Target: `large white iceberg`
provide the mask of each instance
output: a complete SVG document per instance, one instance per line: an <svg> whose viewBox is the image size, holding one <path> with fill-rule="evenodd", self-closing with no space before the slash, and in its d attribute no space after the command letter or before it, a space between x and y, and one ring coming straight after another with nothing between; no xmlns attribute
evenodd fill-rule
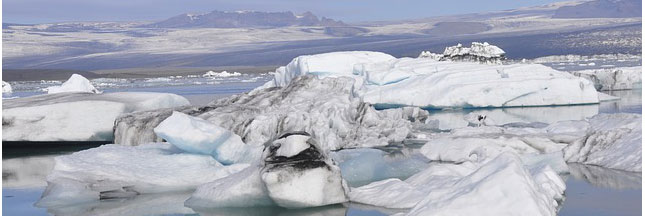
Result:
<svg viewBox="0 0 645 216"><path fill-rule="evenodd" d="M81 75L74 74L60 86L52 86L45 89L49 94L59 93L66 92L79 92L96 93L102 93L92 85L90 81Z"/></svg>
<svg viewBox="0 0 645 216"><path fill-rule="evenodd" d="M82 93L65 93L41 95L4 101L2 118L3 122L3 141L111 141L113 137L113 128L115 119L121 114L139 111L190 105L188 100L176 94L121 92L119 93L96 94Z"/></svg>
<svg viewBox="0 0 645 216"><path fill-rule="evenodd" d="M201 154L205 154L213 156L216 160L224 164L230 164L245 161L249 162L256 159L259 155L261 148L251 148L244 143L239 136L226 129L200 118L193 117L180 112L174 112L154 129L155 134L177 147L187 152Z"/></svg>
<svg viewBox="0 0 645 216"><path fill-rule="evenodd" d="M637 172L642 172L642 116L638 114L601 114L594 117L589 120L590 126L587 133L582 137L569 145L564 149L565 159L569 162L575 162L628 171Z"/></svg>
<svg viewBox="0 0 645 216"><path fill-rule="evenodd" d="M248 164L240 164L224 166L208 155L202 155L186 153L179 149L167 143L153 143L134 147L118 145L104 145L100 147L82 151L69 155L57 157L55 167L51 174L47 176L48 185L41 199L37 204L41 206L59 206L75 203L134 196L141 194L193 190L198 186L218 179L240 171L248 166Z"/></svg>
<svg viewBox="0 0 645 216"><path fill-rule="evenodd" d="M286 66L276 70L273 80L266 83L264 87L285 86L295 77L313 73L321 77L336 77L343 76L355 78L356 83L354 96L360 97L364 101L374 104L395 105L404 105L435 108L462 107L507 107L542 106L599 103L598 95L591 81L563 72L557 71L546 66L534 64L489 65L470 62L439 61L429 58L390 58L385 54L379 54L371 52L337 52L298 57Z"/></svg>
<svg viewBox="0 0 645 216"><path fill-rule="evenodd" d="M425 126L428 112L417 108L410 107L377 111L370 105L351 95L355 80L344 77L319 79L310 75L297 77L286 87L257 89L251 92L216 101L206 106L181 108L176 110L203 119L223 128L230 130L241 137L246 144L252 146L259 146L287 131L306 131L318 140L324 150L364 146L382 146L397 142L401 142L413 132L414 125ZM160 122L172 114L172 109L145 112L140 112L124 115L115 121L115 143L133 145L160 140L152 131Z"/></svg>
<svg viewBox="0 0 645 216"><path fill-rule="evenodd" d="M586 78L592 81L598 90L619 90L640 89L642 85L642 66L636 66L632 67L623 67L607 69L595 69L576 71L570 72L574 75Z"/></svg>

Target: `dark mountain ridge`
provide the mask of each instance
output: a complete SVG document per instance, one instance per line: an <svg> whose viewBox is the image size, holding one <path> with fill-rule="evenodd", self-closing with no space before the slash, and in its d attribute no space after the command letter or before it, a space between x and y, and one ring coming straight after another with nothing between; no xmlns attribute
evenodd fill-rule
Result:
<svg viewBox="0 0 645 216"><path fill-rule="evenodd" d="M213 11L209 13L196 15L194 14L182 14L162 21L144 25L141 27L156 28L228 28L251 27L274 27L297 26L323 26L327 27L338 26L347 26L343 22L323 17L319 19L317 16L310 12L306 12L298 16L291 11L280 12L237 11L233 12L219 11Z"/></svg>

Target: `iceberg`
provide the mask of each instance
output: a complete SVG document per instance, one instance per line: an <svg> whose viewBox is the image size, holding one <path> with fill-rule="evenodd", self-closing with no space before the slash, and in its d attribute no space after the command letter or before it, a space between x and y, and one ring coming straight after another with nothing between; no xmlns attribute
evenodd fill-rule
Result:
<svg viewBox="0 0 645 216"><path fill-rule="evenodd" d="M243 142L239 136L226 129L213 124L205 120L187 115L180 112L173 112L172 114L153 129L156 135L177 147L178 148L190 153L205 154L210 155L222 164L231 164L245 161L249 162L255 159L259 156L259 150L254 156L251 149Z"/></svg>
<svg viewBox="0 0 645 216"><path fill-rule="evenodd" d="M506 215L510 213L522 215L556 215L558 206L564 197L565 184L559 176L548 167L536 170L529 170L524 167L520 159L512 154L504 153L478 168L477 170L459 179L447 187L433 190L411 210L405 215Z"/></svg>
<svg viewBox="0 0 645 216"><path fill-rule="evenodd" d="M565 185L556 172L547 165L526 165L515 153L505 152L485 162L466 162L458 164L450 163L431 163L427 169L416 174L404 181L397 179L389 179L372 183L358 188L353 188L349 194L351 201L390 208L413 208L405 215L499 215L503 212L519 212L528 215L555 215L559 202L562 201Z"/></svg>
<svg viewBox="0 0 645 216"><path fill-rule="evenodd" d="M97 94L77 92L73 93L66 93L50 94L21 98L4 101L3 108L3 141L113 141L113 128L115 119L121 114L139 111L190 105L188 100L175 94L157 93L142 93L128 92Z"/></svg>
<svg viewBox="0 0 645 216"><path fill-rule="evenodd" d="M600 91L617 90L621 90L640 89L642 84L642 66L637 66L633 67L622 67L607 69L596 69L576 71L570 72L574 75L588 79L593 82L596 89Z"/></svg>
<svg viewBox="0 0 645 216"><path fill-rule="evenodd" d="M87 202L108 199L131 197L141 194L194 190L198 186L227 176L240 171L249 166L248 164L239 164L224 166L208 155L202 155L186 153L168 143L153 143L134 147L111 144L78 152L68 155L56 157L54 169L47 177L47 187L37 205L46 207L55 206L63 206L75 203Z"/></svg>
<svg viewBox="0 0 645 216"><path fill-rule="evenodd" d="M346 193L347 186L341 175L340 169L332 159L327 156L310 135L304 132L283 133L277 140L272 142L266 147L263 155L264 163L261 173L261 177L267 189L269 196L278 206L289 208L297 208L321 206L347 202L348 200Z"/></svg>
<svg viewBox="0 0 645 216"><path fill-rule="evenodd" d="M564 156L567 162L574 162L633 172L642 172L642 116L638 114L631 114L621 113L619 114L600 114L590 119L589 122L590 126L586 135L576 140L567 146L564 150Z"/></svg>
<svg viewBox="0 0 645 216"><path fill-rule="evenodd" d="M13 91L13 89L10 83L3 81L2 82L2 92L3 94L8 93L12 93Z"/></svg>
<svg viewBox="0 0 645 216"><path fill-rule="evenodd" d="M242 74L238 72L228 73L230 72L225 71L219 72L209 71L202 75L202 77L216 77L221 78L232 77L241 76Z"/></svg>
<svg viewBox="0 0 645 216"><path fill-rule="evenodd" d="M215 101L205 106L176 108L126 114L119 117L115 124L115 143L126 145L136 145L148 142L161 141L152 131L158 124L172 114L173 110L206 120L220 127L227 129L240 136L243 142L250 146L259 146L287 131L306 131L319 141L320 147L326 151L344 148L372 146L384 146L390 143L400 143L413 132L414 128L426 126L428 112L415 107L409 107L379 111L372 106L353 96L354 80L346 77L320 79L310 75L298 77L284 88L268 88L256 89L250 92Z"/></svg>
<svg viewBox="0 0 645 216"><path fill-rule="evenodd" d="M346 193L348 189L341 176L340 169L331 158L327 156L312 137L305 132L290 132L284 134L272 141L267 143L263 153L262 160L258 164L254 164L242 171L198 187L194 194L186 201L186 205L195 209L276 206L288 208L299 208L323 206L347 202L348 200Z"/></svg>
<svg viewBox="0 0 645 216"><path fill-rule="evenodd" d="M375 104L415 106L436 109L448 108L507 107L543 106L599 103L598 94L590 81L564 72L555 71L547 66L532 64L498 65L488 65L466 62L435 61L430 59L417 59L403 58L392 64L395 70L413 69L418 75L384 86L365 84L358 94L365 102Z"/></svg>
<svg viewBox="0 0 645 216"><path fill-rule="evenodd" d="M565 72L561 72L540 64L517 64L495 65L441 60L437 61L431 58L405 58L395 59L386 54L370 52L358 52L362 58L358 58L345 52L333 52L322 54L298 57L287 65L276 70L273 80L266 83L262 88L285 86L295 77L307 74L313 74L319 77L352 77L355 81L354 96L374 105L395 106L413 106L438 109L445 108L508 107L544 106L581 104L594 104L599 102L598 94L591 81ZM462 51L458 49L449 55L461 56ZM485 56L501 55L495 50ZM478 48L475 50L486 50L489 48Z"/></svg>
<svg viewBox="0 0 645 216"><path fill-rule="evenodd" d="M89 80L82 76L83 75L74 74L60 86L54 86L48 87L44 90L50 94L66 92L84 92L97 94L102 92L94 87Z"/></svg>

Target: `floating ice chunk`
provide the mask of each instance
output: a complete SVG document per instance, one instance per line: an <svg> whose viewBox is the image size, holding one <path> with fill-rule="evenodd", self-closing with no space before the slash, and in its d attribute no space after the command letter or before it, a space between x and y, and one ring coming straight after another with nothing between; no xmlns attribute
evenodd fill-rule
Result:
<svg viewBox="0 0 645 216"><path fill-rule="evenodd" d="M94 87L89 80L82 76L74 73L71 77L60 86L52 86L45 89L49 94L67 92L85 92L97 94L101 92Z"/></svg>
<svg viewBox="0 0 645 216"><path fill-rule="evenodd" d="M237 173L200 186L197 189L185 203L185 205L195 209L242 207L272 206L276 205L269 196L265 185L261 178L259 165L251 165L251 166Z"/></svg>
<svg viewBox="0 0 645 216"><path fill-rule="evenodd" d="M209 71L202 75L202 77L221 77L219 78L232 77L241 76L242 74L238 72L234 72L230 73L226 71L218 72L220 73L212 71Z"/></svg>
<svg viewBox="0 0 645 216"><path fill-rule="evenodd" d="M346 202L348 199L345 193L347 186L341 175L340 169L323 151L309 134L302 132L296 132L294 133L287 133L281 136L266 147L263 155L264 163L261 173L261 177L268 191L270 197L277 205L288 208L297 208L321 206ZM298 146L304 145L309 146L304 150L300 151L298 154L288 157L279 154L281 148L299 149L299 147L293 147L293 145ZM294 136L298 138L291 138L288 138Z"/></svg>
<svg viewBox="0 0 645 216"><path fill-rule="evenodd" d="M122 92L118 93L95 94L81 93L69 93L49 94L3 101L3 140L10 141L108 141L113 140L113 130L115 118L122 114L132 112L189 105L188 100L178 95L162 93L147 93Z"/></svg>
<svg viewBox="0 0 645 216"><path fill-rule="evenodd" d="M177 147L187 152L201 154L211 155L218 161L224 164L230 164L245 161L249 162L258 158L260 149L251 149L243 142L239 136L228 130L205 120L187 115L180 112L174 112L154 129L155 134Z"/></svg>
<svg viewBox="0 0 645 216"><path fill-rule="evenodd" d="M526 215L556 215L558 202L562 200L565 187L564 183L557 174L548 168L540 169L534 175L525 168L519 158L515 154L506 153L500 155L471 173L456 181L448 187L438 188L432 191L411 210L407 215L505 215L509 214Z"/></svg>
<svg viewBox="0 0 645 216"><path fill-rule="evenodd" d="M567 161L600 166L607 168L636 172L642 172L642 116L638 114L626 114L601 114L594 117L589 120L590 128L585 136L575 141L564 149L564 156Z"/></svg>
<svg viewBox="0 0 645 216"><path fill-rule="evenodd" d="M486 42L482 43L477 42L473 42L469 47L464 47L460 44L457 44L457 46L445 47L447 48L443 51L443 55L453 57L457 56L461 56L488 57L486 58L495 57L503 57L507 53L498 47L493 45L491 45Z"/></svg>
<svg viewBox="0 0 645 216"><path fill-rule="evenodd" d="M218 179L240 171L248 166L248 164L238 164L225 167L209 156L185 153L168 143L154 143L134 147L118 145L104 145L100 147L82 151L56 158L56 164L51 174L47 176L48 186L38 206L65 205L78 202L134 196L138 194L193 190L198 186Z"/></svg>
<svg viewBox="0 0 645 216"><path fill-rule="evenodd" d="M529 171L521 159L512 153L502 153L495 158L484 163L465 162L460 164L440 163L433 163L425 170L403 181L396 179L389 179L352 189L350 194L350 201L391 208L413 208L409 214L414 215L432 215L433 211L445 213L444 215L463 215L461 211L470 211L481 210L481 212L472 215L496 215L492 212L500 212L527 213L527 215L554 215L565 188L564 183L554 171L549 166L535 165ZM523 205L527 205L526 210Z"/></svg>
<svg viewBox="0 0 645 216"><path fill-rule="evenodd" d="M333 161L327 156L307 133L301 132L285 133L277 139L267 144L263 154L263 161L258 165L253 165L240 172L199 187L190 199L186 201L186 205L197 209L231 207L251 207L276 205L288 208L295 208L314 207L346 202L347 198L345 193L347 187L340 174L340 170ZM300 149L302 145L307 147L294 155L286 156L279 154L281 148ZM291 153L296 151L285 151Z"/></svg>
<svg viewBox="0 0 645 216"><path fill-rule="evenodd" d="M395 59L392 56L384 53L363 51L352 51L348 52L335 52L312 55L306 55L295 58L286 66L278 68L274 74L273 80L268 82L264 87L280 87L288 85L294 77L312 74L322 77L330 76L334 77L341 76L351 76L354 70L354 66L358 64L371 63L375 63Z"/></svg>
<svg viewBox="0 0 645 216"><path fill-rule="evenodd" d="M640 89L642 84L642 66L636 66L634 67L622 67L607 69L594 69L588 70L576 71L570 72L574 75L588 79L593 82L597 90L619 90Z"/></svg>
<svg viewBox="0 0 645 216"><path fill-rule="evenodd" d="M2 91L3 95L5 93L12 93L13 91L12 87L9 82L2 81Z"/></svg>

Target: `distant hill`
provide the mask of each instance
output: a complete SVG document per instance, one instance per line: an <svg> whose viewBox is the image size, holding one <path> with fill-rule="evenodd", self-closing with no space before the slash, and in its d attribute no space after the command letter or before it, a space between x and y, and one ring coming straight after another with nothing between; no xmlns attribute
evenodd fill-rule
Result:
<svg viewBox="0 0 645 216"><path fill-rule="evenodd" d="M615 18L638 17L642 17L642 0L595 0L572 6L564 6L557 9L554 14L553 18Z"/></svg>
<svg viewBox="0 0 645 216"><path fill-rule="evenodd" d="M274 27L297 26L347 26L343 22L323 17L320 19L311 12L307 12L300 15L296 15L292 12L269 12L247 11L226 12L224 11L214 11L209 13L197 15L193 14L183 14L158 22L141 26L151 28L228 28L251 27Z"/></svg>

